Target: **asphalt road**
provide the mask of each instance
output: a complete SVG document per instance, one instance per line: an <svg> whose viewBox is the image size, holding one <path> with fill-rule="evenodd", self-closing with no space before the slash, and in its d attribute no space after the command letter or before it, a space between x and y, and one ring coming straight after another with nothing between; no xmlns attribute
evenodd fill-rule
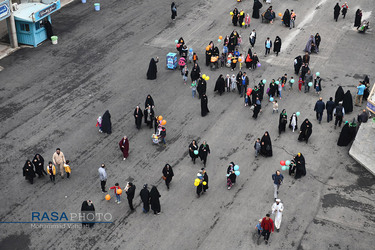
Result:
<svg viewBox="0 0 375 250"><path fill-rule="evenodd" d="M46 212L73 213L79 212L82 201L92 199L97 212L113 214L113 224L96 224L93 229L69 228L34 228L29 224L0 224L0 249L264 249L370 249L374 241L374 177L348 156L349 147L340 148L336 145L340 130L333 130L333 123L327 124L325 115L322 124L317 123L313 109L318 97L315 93L284 92L283 99L278 100L280 110L285 108L289 115L297 111L301 112L299 123L308 117L313 125L313 133L308 144L297 142L298 135L288 130L282 136L277 135L278 115L272 115L272 105L265 100L262 107L263 111L255 122L251 117L252 113L235 92L219 96L212 91L218 75L231 72L226 68L211 72L204 64L204 49L207 43L233 31L229 13L236 5L251 13L252 1L187 1L178 4L178 16L175 22L170 21L170 1L119 1L109 0L101 3L101 12L94 12L93 1L85 5L76 1L52 16L54 31L59 37L59 45L53 46L48 41L36 48L25 48L1 60L0 125L0 151L1 221L31 221L32 211ZM327 0L272 1L276 14L288 8L297 12L297 29L290 30L280 25L280 17L271 25L252 19L251 28L257 29L257 41L254 51L258 53L262 66L254 71L247 71L251 84L265 78L269 81L286 73L293 76L293 58L302 54L309 35L319 32L322 38L319 54L310 56L312 72L321 72L323 90L321 95L325 101L334 94L339 85L355 94L356 85L367 73L373 81L374 59L374 33L359 34L353 27L355 9L364 9L364 17L373 22L374 5L371 0L361 0L351 3L349 12L345 20L333 21L333 3ZM182 37L199 55L202 72L210 76L208 83L209 116L200 117L200 101L192 99L190 87L184 85L179 72L165 69L165 54L175 51L174 40ZM280 166L278 161L289 159L298 152L302 152L306 160L307 176L296 181L284 173L285 179L279 195L285 207L280 232L272 234L268 247L262 240L258 246L255 228L257 221L270 211L273 201L273 188L271 176ZM23 163L39 152L48 162L57 146L71 162L73 172L70 180L58 178L55 186L46 178L36 180L32 186L22 178ZM147 94L151 94L155 102L156 112L167 119L167 144L166 148L153 145L150 137L153 132L144 126L140 131L136 130L133 117L134 106L143 104ZM103 161L107 166L108 188L118 181L123 186L130 180L137 186L136 211L131 214L124 196L121 205L106 201L101 192L97 169ZM207 170L210 179L208 192L198 199L195 194L194 179L202 164L193 165L188 155L188 145L192 139L207 140L212 152L208 159ZM138 194L144 183L157 185L161 195L162 215L143 214ZM253 142L269 130L273 145L274 157L254 159ZM113 134L99 134L95 126L97 117L109 109L112 116ZM278 34L283 42L280 55L264 57L264 40L269 36L273 41ZM239 165L241 173L235 186L230 190L226 189L226 169L230 160ZM168 192L161 179L161 170L167 161L174 167L175 176ZM160 56L158 78L154 81L145 80L150 57ZM130 156L124 163L118 144L123 134L130 138ZM247 52L250 29L237 29L245 40L241 50ZM360 109L356 106L354 111L346 116L346 121L355 118Z"/></svg>

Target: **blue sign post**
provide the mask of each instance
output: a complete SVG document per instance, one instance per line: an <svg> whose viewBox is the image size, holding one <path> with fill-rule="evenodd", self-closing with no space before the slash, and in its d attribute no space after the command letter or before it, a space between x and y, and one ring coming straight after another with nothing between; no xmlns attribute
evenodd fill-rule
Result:
<svg viewBox="0 0 375 250"><path fill-rule="evenodd" d="M9 0L5 0L5 1L0 2L0 21L9 17L10 15L10 11Z"/></svg>

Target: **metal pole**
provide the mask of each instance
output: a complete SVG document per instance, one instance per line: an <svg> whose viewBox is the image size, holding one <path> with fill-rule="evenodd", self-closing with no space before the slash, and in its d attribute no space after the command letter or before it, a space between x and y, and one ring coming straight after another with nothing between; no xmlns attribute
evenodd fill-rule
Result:
<svg viewBox="0 0 375 250"><path fill-rule="evenodd" d="M12 0L9 0L10 8L11 16L10 14L9 20L10 34L9 34L11 46L13 48L17 48L18 46L18 42L16 32L16 28L14 16L13 11Z"/></svg>

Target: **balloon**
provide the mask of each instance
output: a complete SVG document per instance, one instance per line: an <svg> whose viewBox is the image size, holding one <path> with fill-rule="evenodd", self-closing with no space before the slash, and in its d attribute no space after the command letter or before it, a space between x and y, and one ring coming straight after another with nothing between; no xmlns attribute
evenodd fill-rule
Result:
<svg viewBox="0 0 375 250"><path fill-rule="evenodd" d="M273 102L274 100L274 98L272 97L270 97L270 102Z"/></svg>
<svg viewBox="0 0 375 250"><path fill-rule="evenodd" d="M179 43L178 42L178 40L175 40L175 44Z"/></svg>
<svg viewBox="0 0 375 250"><path fill-rule="evenodd" d="M193 52L193 49L191 48L190 47L189 52Z"/></svg>
<svg viewBox="0 0 375 250"><path fill-rule="evenodd" d="M198 150L194 150L194 154L197 155L198 155L199 151Z"/></svg>
<svg viewBox="0 0 375 250"><path fill-rule="evenodd" d="M261 67L261 64L259 63L257 63L257 67Z"/></svg>
<svg viewBox="0 0 375 250"><path fill-rule="evenodd" d="M282 14L282 13L278 13L278 14L281 18Z"/></svg>
<svg viewBox="0 0 375 250"><path fill-rule="evenodd" d="M235 165L234 168L235 171L238 171L239 170L239 166L237 165Z"/></svg>
<svg viewBox="0 0 375 250"><path fill-rule="evenodd" d="M286 170L286 166L282 166L281 168L284 172Z"/></svg>
<svg viewBox="0 0 375 250"><path fill-rule="evenodd" d="M227 63L230 64L231 62L231 60L228 60Z"/></svg>
<svg viewBox="0 0 375 250"><path fill-rule="evenodd" d="M300 112L296 112L296 113L297 118L300 114Z"/></svg>
<svg viewBox="0 0 375 250"><path fill-rule="evenodd" d="M280 161L280 165L285 166L285 161L281 160L283 161Z"/></svg>
<svg viewBox="0 0 375 250"><path fill-rule="evenodd" d="M207 46L206 49L206 51L210 50L210 46Z"/></svg>
<svg viewBox="0 0 375 250"><path fill-rule="evenodd" d="M267 82L266 79L263 79L262 82L264 84Z"/></svg>
<svg viewBox="0 0 375 250"><path fill-rule="evenodd" d="M286 162L285 160L285 165L288 166L289 166L291 162L288 160Z"/></svg>
<svg viewBox="0 0 375 250"><path fill-rule="evenodd" d="M161 126L162 124L163 126L167 124L166 120L162 120L161 122Z"/></svg>
<svg viewBox="0 0 375 250"><path fill-rule="evenodd" d="M237 61L242 62L242 58L241 57L237 59L239 60Z"/></svg>
<svg viewBox="0 0 375 250"><path fill-rule="evenodd" d="M235 171L235 175L238 176L240 175L240 171Z"/></svg>
<svg viewBox="0 0 375 250"><path fill-rule="evenodd" d="M195 181L196 182L200 183L200 179L198 178L196 178Z"/></svg>
<svg viewBox="0 0 375 250"><path fill-rule="evenodd" d="M163 118L162 116L158 116L158 118L156 118L160 121L164 119Z"/></svg>
<svg viewBox="0 0 375 250"><path fill-rule="evenodd" d="M250 95L252 92L252 88L248 88L247 91L247 95Z"/></svg>
<svg viewBox="0 0 375 250"><path fill-rule="evenodd" d="M207 77L204 79L208 81L210 79L209 76L205 76Z"/></svg>
<svg viewBox="0 0 375 250"><path fill-rule="evenodd" d="M122 189L117 189L116 194L121 195L122 193Z"/></svg>
<svg viewBox="0 0 375 250"><path fill-rule="evenodd" d="M281 82L278 81L276 81L275 84L277 85Z"/></svg>
<svg viewBox="0 0 375 250"><path fill-rule="evenodd" d="M230 15L233 16L235 14L232 12L230 12Z"/></svg>
<svg viewBox="0 0 375 250"><path fill-rule="evenodd" d="M287 170L289 170L289 166L285 166Z"/></svg>
<svg viewBox="0 0 375 250"><path fill-rule="evenodd" d="M308 84L309 87L312 87L313 85L312 81L311 83L310 81Z"/></svg>
<svg viewBox="0 0 375 250"><path fill-rule="evenodd" d="M218 39L218 42L221 42L221 39Z"/></svg>
<svg viewBox="0 0 375 250"><path fill-rule="evenodd" d="M243 21L242 26L245 26L245 22L244 23Z"/></svg>
<svg viewBox="0 0 375 250"><path fill-rule="evenodd" d="M205 181L204 180L202 184L204 185L207 185L207 182Z"/></svg>
<svg viewBox="0 0 375 250"><path fill-rule="evenodd" d="M197 187L198 185L199 187L199 183L197 182L195 182L194 185L195 186Z"/></svg>
<svg viewBox="0 0 375 250"><path fill-rule="evenodd" d="M111 199L111 197L108 193L105 197L105 198L107 201Z"/></svg>
<svg viewBox="0 0 375 250"><path fill-rule="evenodd" d="M231 175L229 174L225 175L228 177Z"/></svg>
<svg viewBox="0 0 375 250"><path fill-rule="evenodd" d="M178 49L181 45L180 44L176 44L176 46Z"/></svg>
<svg viewBox="0 0 375 250"><path fill-rule="evenodd" d="M316 76L320 76L320 73L318 72L316 72Z"/></svg>
<svg viewBox="0 0 375 250"><path fill-rule="evenodd" d="M292 79L289 81L293 84L295 81L296 80Z"/></svg>
<svg viewBox="0 0 375 250"><path fill-rule="evenodd" d="M219 36L220 41L223 37L221 36Z"/></svg>
<svg viewBox="0 0 375 250"><path fill-rule="evenodd" d="M203 73L202 78L205 79L206 77L205 73L204 75Z"/></svg>
<svg viewBox="0 0 375 250"><path fill-rule="evenodd" d="M283 87L286 85L282 84L282 88Z"/></svg>
<svg viewBox="0 0 375 250"><path fill-rule="evenodd" d="M245 14L244 13L242 10L240 13L241 16Z"/></svg>

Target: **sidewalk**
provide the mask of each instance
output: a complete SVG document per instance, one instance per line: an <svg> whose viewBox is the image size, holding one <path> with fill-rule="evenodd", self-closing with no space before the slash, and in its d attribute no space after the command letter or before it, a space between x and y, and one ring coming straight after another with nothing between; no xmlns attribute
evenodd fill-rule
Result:
<svg viewBox="0 0 375 250"><path fill-rule="evenodd" d="M2 43L0 43L0 60L9 55L22 47L21 46L20 43L18 48L12 48L11 49L10 44ZM75 0L61 0L61 11L63 7L69 4ZM3 69L0 65L0 72ZM5 23L5 20L4 21Z"/></svg>

